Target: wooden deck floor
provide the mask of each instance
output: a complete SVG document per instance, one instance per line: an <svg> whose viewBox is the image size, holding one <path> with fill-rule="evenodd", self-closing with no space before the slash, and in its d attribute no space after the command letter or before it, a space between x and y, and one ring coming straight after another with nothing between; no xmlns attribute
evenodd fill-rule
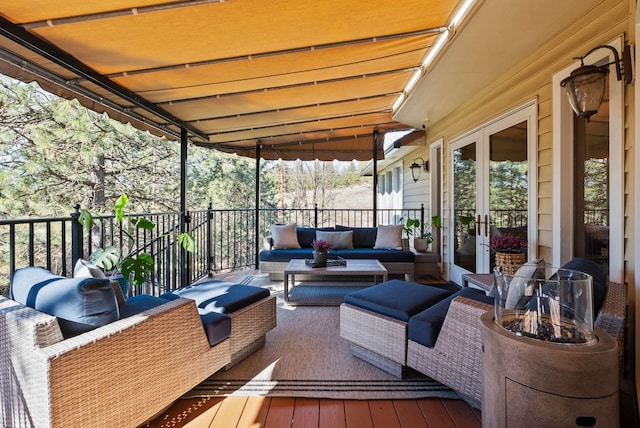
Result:
<svg viewBox="0 0 640 428"><path fill-rule="evenodd" d="M178 400L166 411L146 426L152 428L278 428L423 428L481 428L481 413L461 400L434 399L404 400L340 400L297 398L254 397L209 398Z"/></svg>

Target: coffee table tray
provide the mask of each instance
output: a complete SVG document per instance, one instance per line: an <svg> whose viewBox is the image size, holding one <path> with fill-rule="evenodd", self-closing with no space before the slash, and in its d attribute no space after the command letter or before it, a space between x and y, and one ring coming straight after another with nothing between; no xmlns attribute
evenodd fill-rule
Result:
<svg viewBox="0 0 640 428"><path fill-rule="evenodd" d="M339 256L335 256L337 257L332 257L327 259L327 261L325 265L319 265L315 263L313 259L305 259L305 264L313 268L317 267L338 266L346 266L347 264L347 260Z"/></svg>

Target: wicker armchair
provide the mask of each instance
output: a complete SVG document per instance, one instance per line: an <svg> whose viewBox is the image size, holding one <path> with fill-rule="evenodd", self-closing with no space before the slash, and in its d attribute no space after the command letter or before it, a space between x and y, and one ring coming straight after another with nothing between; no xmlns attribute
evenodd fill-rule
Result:
<svg viewBox="0 0 640 428"><path fill-rule="evenodd" d="M454 389L473 406L480 407L482 386L482 344L480 328L480 316L489 310L493 310L493 306L462 297L457 297L452 302L434 347L429 348L410 340L408 342L406 365ZM624 347L624 330L626 311L626 285L610 282L608 285L604 303L596 318L595 327L608 333L618 341L621 357Z"/></svg>
<svg viewBox="0 0 640 428"><path fill-rule="evenodd" d="M10 299L0 297L0 427L83 427L96 426L135 427L150 419L186 392L230 362L229 339L211 347L208 342L194 300L178 299L130 317L122 319L71 338L63 338L56 318L20 304Z"/></svg>

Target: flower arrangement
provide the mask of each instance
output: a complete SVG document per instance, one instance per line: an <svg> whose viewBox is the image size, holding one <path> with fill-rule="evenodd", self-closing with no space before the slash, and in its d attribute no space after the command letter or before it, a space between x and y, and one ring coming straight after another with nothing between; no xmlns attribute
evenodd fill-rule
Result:
<svg viewBox="0 0 640 428"><path fill-rule="evenodd" d="M493 236L490 239L490 245L492 249L496 252L507 253L526 253L528 244L526 239L514 234L503 234L505 235Z"/></svg>
<svg viewBox="0 0 640 428"><path fill-rule="evenodd" d="M327 251L331 248L331 244L326 241L322 240L313 240L312 242L312 246L315 251Z"/></svg>

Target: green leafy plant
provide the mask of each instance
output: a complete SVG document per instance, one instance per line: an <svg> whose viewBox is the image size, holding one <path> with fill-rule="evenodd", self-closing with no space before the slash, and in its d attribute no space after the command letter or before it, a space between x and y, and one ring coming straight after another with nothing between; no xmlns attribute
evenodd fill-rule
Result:
<svg viewBox="0 0 640 428"><path fill-rule="evenodd" d="M436 216L432 216L432 219L430 224L425 223L424 228L420 230L421 221L418 219L408 219L405 226L405 231L407 234L407 236L412 236L415 232L415 238L425 239L427 244L431 244L433 241L433 234L430 227L441 228L441 220L440 216Z"/></svg>
<svg viewBox="0 0 640 428"><path fill-rule="evenodd" d="M135 249L124 255L120 251L116 246L111 245L107 247L98 249L90 255L90 261L104 271L114 274L120 273L135 285L139 285L149 281L155 270L155 264L153 259L148 253L142 252L136 253ZM153 230L156 226L154 222L144 218L131 219L125 215L125 207L129 200L126 194L122 194L114 203L115 225L129 241L130 244L134 242L134 229ZM193 238L190 233L177 233L177 241L187 252L193 252L195 246ZM81 209L78 220L89 233L93 225L95 216L89 211Z"/></svg>
<svg viewBox="0 0 640 428"><path fill-rule="evenodd" d="M416 219L407 218L406 222L404 225L403 229L407 237L413 236L415 229L417 229L420 225L420 220Z"/></svg>

